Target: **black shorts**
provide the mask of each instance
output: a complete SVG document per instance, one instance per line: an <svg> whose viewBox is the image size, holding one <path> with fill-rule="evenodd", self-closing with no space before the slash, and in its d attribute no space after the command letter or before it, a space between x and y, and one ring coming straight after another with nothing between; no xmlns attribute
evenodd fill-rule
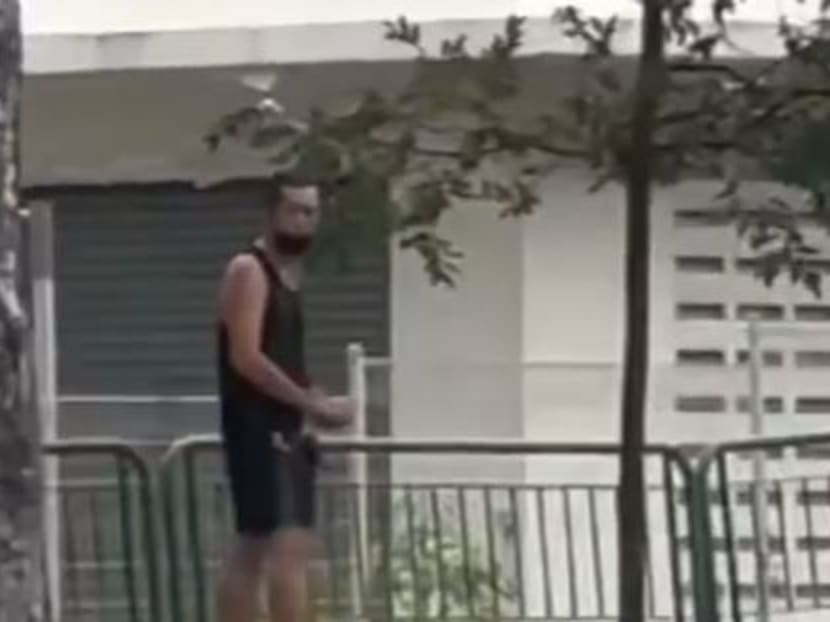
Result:
<svg viewBox="0 0 830 622"><path fill-rule="evenodd" d="M267 536L286 528L313 528L315 519L316 473L318 460L316 445L310 437L284 433L282 447L276 447L273 440L276 433L266 427L253 425L240 425L224 432L223 439L226 467L229 480L237 534L258 537Z"/></svg>

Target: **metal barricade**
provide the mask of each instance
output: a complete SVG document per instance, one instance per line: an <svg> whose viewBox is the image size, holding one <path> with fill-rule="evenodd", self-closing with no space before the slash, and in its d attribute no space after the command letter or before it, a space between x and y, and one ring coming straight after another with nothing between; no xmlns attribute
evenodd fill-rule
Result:
<svg viewBox="0 0 830 622"><path fill-rule="evenodd" d="M401 619L610 620L617 618L617 540L616 473L620 446L613 444L550 443L486 441L402 441L376 439L324 441L324 454L330 463L320 487L318 508L325 555L315 566L318 608L322 619L389 620ZM164 523L167 536L167 572L172 620L214 621L212 592L230 530L229 501L217 437L192 437L177 442L163 460L161 479ZM692 556L702 532L693 527L692 468L682 453L668 446L648 447L648 619L690 620L694 617L692 575L698 569ZM574 478L576 473L593 473L585 482ZM365 468L352 468L357 459L369 462Z"/></svg>
<svg viewBox="0 0 830 622"><path fill-rule="evenodd" d="M756 618L764 610L772 620L781 615L815 611L816 619L828 616L818 611L830 607L830 476L827 459L830 455L830 434L728 442L708 449L695 467L695 523L699 532L701 547L696 557L696 600L700 607L700 622L716 622L723 619L735 622ZM751 461L760 459L766 461L764 481L757 481L758 469L752 469Z"/></svg>
<svg viewBox="0 0 830 622"><path fill-rule="evenodd" d="M63 441L48 444L43 450L54 463L56 478L48 483L45 493L47 518L56 528L47 537L51 550L47 555L48 592L52 597L49 607L53 618L65 622L83 622L95 620L138 622L157 622L163 618L160 594L155 502L149 468L138 452L125 441L96 439Z"/></svg>

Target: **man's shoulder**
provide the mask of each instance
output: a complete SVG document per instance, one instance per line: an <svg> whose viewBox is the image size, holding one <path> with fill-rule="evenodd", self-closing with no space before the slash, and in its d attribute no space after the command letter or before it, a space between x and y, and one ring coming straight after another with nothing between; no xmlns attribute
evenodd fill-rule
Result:
<svg viewBox="0 0 830 622"><path fill-rule="evenodd" d="M261 263L252 251L241 251L232 256L227 262L224 273L225 278L233 279L242 278L250 278L265 277Z"/></svg>

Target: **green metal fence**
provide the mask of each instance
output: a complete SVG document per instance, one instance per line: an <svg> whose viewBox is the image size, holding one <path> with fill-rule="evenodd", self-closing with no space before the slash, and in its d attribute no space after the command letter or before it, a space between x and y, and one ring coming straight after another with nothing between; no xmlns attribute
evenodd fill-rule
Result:
<svg viewBox="0 0 830 622"><path fill-rule="evenodd" d="M155 528L156 512L150 472L142 457L126 442L97 440L54 443L45 450L57 463L58 487L46 491L46 498L56 500L55 504L47 504L47 510L59 513L58 529L48 536L57 554L51 561L58 562L57 572L49 575L58 584L50 586L50 594L59 596L59 602L50 604L49 610L60 614L60 619L66 622L157 622L163 616L159 587L160 569L158 563L159 538Z"/></svg>
<svg viewBox="0 0 830 622"><path fill-rule="evenodd" d="M730 442L708 449L696 465L695 486L697 492L695 520L701 537L702 550L698 556L697 596L702 620L740 622L747 619L776 619L781 615L830 608L830 463L830 433ZM756 467L760 461L765 467L759 471Z"/></svg>
<svg viewBox="0 0 830 622"><path fill-rule="evenodd" d="M319 503L324 554L315 565L316 600L324 619L421 620L611 620L617 617L616 467L617 445L556 443L357 440L327 443ZM771 615L830 609L830 434L727 443L707 449L692 463L675 447L657 446L648 448L648 619L741 622L768 608ZM50 445L46 450L59 464L59 486L48 491L57 520L58 590L50 589L62 622L212 622L214 582L231 532L230 505L217 438L186 438L172 446L157 469L126 441L71 441ZM762 480L753 465L763 455L766 467Z"/></svg>
<svg viewBox="0 0 830 622"><path fill-rule="evenodd" d="M616 619L616 465L619 449L616 445L514 442L408 442L376 440L329 443L325 446L330 462L320 489L320 529L326 554L316 565L317 603L325 619L512 620L607 620ZM230 534L229 504L216 438L194 438L177 442L165 460L161 479L168 565L164 581L170 588L171 620L213 622L212 592L224 545ZM691 468L681 454L669 447L650 447L647 459L650 473L648 606L651 619L691 620L692 546L696 535L691 529ZM581 484L557 471L576 461L604 474ZM364 459L364 470L349 468Z"/></svg>

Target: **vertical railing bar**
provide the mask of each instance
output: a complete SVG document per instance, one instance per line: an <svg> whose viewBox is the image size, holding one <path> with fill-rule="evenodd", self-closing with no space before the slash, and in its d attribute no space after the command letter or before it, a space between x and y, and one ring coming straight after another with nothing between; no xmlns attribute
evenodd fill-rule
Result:
<svg viewBox="0 0 830 622"><path fill-rule="evenodd" d="M509 493L511 514L511 520L514 527L516 575L517 579L516 581L518 594L519 614L520 619L527 619L527 605L525 597L525 580L523 551L524 541L518 508L518 489L514 486L509 489Z"/></svg>
<svg viewBox="0 0 830 622"><path fill-rule="evenodd" d="M150 620L154 622L163 622L162 606L160 592L160 572L156 547L161 544L161 539L157 535L155 521L157 517L153 493L146 463L140 461L136 463L138 469L137 473L141 503L141 514L143 522L143 537L145 549L145 567L147 578Z"/></svg>
<svg viewBox="0 0 830 622"><path fill-rule="evenodd" d="M602 563L601 544L599 536L599 527L597 515L596 500L596 489L588 487L586 491L588 495L589 512L591 543L594 571L594 579L597 596L597 600L598 618L605 618L607 615L604 594L604 579L602 567Z"/></svg>
<svg viewBox="0 0 830 622"><path fill-rule="evenodd" d="M77 535L73 524L69 492L65 492L62 497L63 515L65 518L65 527L66 537L64 538L67 561L66 566L69 572L69 577L70 593L73 603L72 609L76 611L80 620L86 619L82 605L82 597L78 575L79 567L78 553L74 536Z"/></svg>
<svg viewBox="0 0 830 622"><path fill-rule="evenodd" d="M567 560L569 588L571 603L571 618L580 618L580 609L578 601L578 593L576 583L576 570L575 551L573 537L573 531L572 516L570 500L570 488L564 485L561 489L563 497L563 505L565 533L565 537L567 548Z"/></svg>
<svg viewBox="0 0 830 622"><path fill-rule="evenodd" d="M406 509L406 520L409 539L409 560L412 579L412 596L414 605L413 610L413 620L418 620L420 604L420 589L419 570L417 556L418 542L416 534L414 502L412 497L413 487L407 484L404 489Z"/></svg>
<svg viewBox="0 0 830 622"><path fill-rule="evenodd" d="M437 574L439 589L439 597L440 619L446 619L448 610L447 589L447 579L444 564L444 541L442 525L442 516L439 505L439 490L433 487L430 491L429 497L432 512L434 531L434 535L436 542L436 554Z"/></svg>
<svg viewBox="0 0 830 622"><path fill-rule="evenodd" d="M94 566L92 570L95 576L99 592L97 599L94 600L100 604L97 608L98 618L99 622L103 620L104 615L102 606L106 591L104 577L104 567L101 555L102 544L99 529L100 529L98 520L101 513L98 508L96 490L93 486L88 492L88 497L89 509L91 516L88 524L90 536L90 542L92 549L92 562ZM129 589L129 580L125 584L125 589ZM127 566L125 559L125 570Z"/></svg>
<svg viewBox="0 0 830 622"><path fill-rule="evenodd" d="M791 560L788 542L788 535L785 506L785 491L783 483L780 480L775 483L775 489L778 496L777 505L780 533L781 533L781 554L783 558L786 600L788 610L792 611L794 607Z"/></svg>
<svg viewBox="0 0 830 622"><path fill-rule="evenodd" d="M760 612L762 607L768 612L769 602L768 576L759 575L759 569L768 567L766 561L761 563L761 559L765 558L766 554L761 555L760 550L769 551L769 534L760 531L762 525L766 526L767 522L759 513L759 507L767 508L768 502L768 497L765 485L766 481L755 479L750 484L748 490L752 498L750 506L752 537L751 541L755 550L756 561L755 566L755 573L756 599ZM738 537L738 550L742 549L741 539ZM763 539L767 539L765 544L757 545ZM758 502L758 498L763 498L763 503Z"/></svg>
<svg viewBox="0 0 830 622"><path fill-rule="evenodd" d="M195 594L195 609L197 622L207 622L206 597L206 588L203 573L203 553L201 543L201 535L198 518L199 514L198 492L196 481L196 453L194 449L185 450L184 458L185 470L186 502L186 518L188 526L188 532L191 548L191 557Z"/></svg>
<svg viewBox="0 0 830 622"><path fill-rule="evenodd" d="M138 622L138 608L136 588L135 557L133 547L132 513L129 493L129 474L124 463L123 457L118 456L117 461L118 483L122 538L125 556L125 575L131 622Z"/></svg>
<svg viewBox="0 0 830 622"><path fill-rule="evenodd" d="M166 541L166 582L169 601L168 608L171 622L185 619L182 598L181 583L182 573L180 567L179 524L176 518L176 486L175 463L182 458L179 453L168 458L161 473L160 480L162 495L162 516Z"/></svg>
<svg viewBox="0 0 830 622"><path fill-rule="evenodd" d="M676 508L675 504L677 492L675 487L673 465L670 456L662 454L664 495L666 504L666 515L668 523L668 548L673 595L672 602L676 622L685 622L685 613L681 564L678 555L678 526ZM688 481L685 486L691 486Z"/></svg>
<svg viewBox="0 0 830 622"><path fill-rule="evenodd" d="M819 591L819 571L815 543L815 535L812 508L811 493L807 477L801 478L802 500L802 505L804 509L805 525L807 532L807 544L806 551L808 556L813 596L813 603L816 608L820 607L821 601Z"/></svg>
<svg viewBox="0 0 830 622"><path fill-rule="evenodd" d="M492 595L493 615L496 619L500 618L500 582L497 555L496 555L494 535L492 497L492 490L490 486L484 486L485 520L487 546Z"/></svg>
<svg viewBox="0 0 830 622"><path fill-rule="evenodd" d="M656 617L657 606L656 597L656 584L654 572L653 555L653 544L645 526L642 536L643 544L645 552L646 574L646 587L648 599L649 612L652 618ZM647 487L644 492L644 496L646 507L646 524L649 525L649 491Z"/></svg>
<svg viewBox="0 0 830 622"><path fill-rule="evenodd" d="M693 618L695 622L719 622L721 618L720 596L716 578L716 549L713 541L712 518L713 496L710 492L709 484L713 459L718 455L709 453L704 455L695 468L680 458L677 463L684 471L686 484L684 497L688 508L687 517L690 555L692 568L693 608Z"/></svg>
<svg viewBox="0 0 830 622"><path fill-rule="evenodd" d="M536 489L537 495L537 510L542 560L542 570L544 583L545 617L550 618L554 617L554 613L555 605L549 556L550 554L546 515L545 488L541 486Z"/></svg>
<svg viewBox="0 0 830 622"><path fill-rule="evenodd" d="M470 556L470 536L468 526L468 521L467 500L464 488L458 485L457 490L461 535L462 557L462 562L468 609L468 614L472 620L477 616L476 612L474 586Z"/></svg>
<svg viewBox="0 0 830 622"><path fill-rule="evenodd" d="M391 485L371 485L382 498L381 532L381 547L383 575L384 579L383 583L387 620L395 620L395 606L394 597L391 585L392 567L392 545L393 531L392 522L394 518L393 497L393 491Z"/></svg>
<svg viewBox="0 0 830 622"><path fill-rule="evenodd" d="M726 548L728 572L733 622L742 622L742 612L739 579L737 560L733 529L731 501L729 491L728 469L726 462L726 457L720 453L717 458L718 477L720 481L719 492L724 525L724 539Z"/></svg>

